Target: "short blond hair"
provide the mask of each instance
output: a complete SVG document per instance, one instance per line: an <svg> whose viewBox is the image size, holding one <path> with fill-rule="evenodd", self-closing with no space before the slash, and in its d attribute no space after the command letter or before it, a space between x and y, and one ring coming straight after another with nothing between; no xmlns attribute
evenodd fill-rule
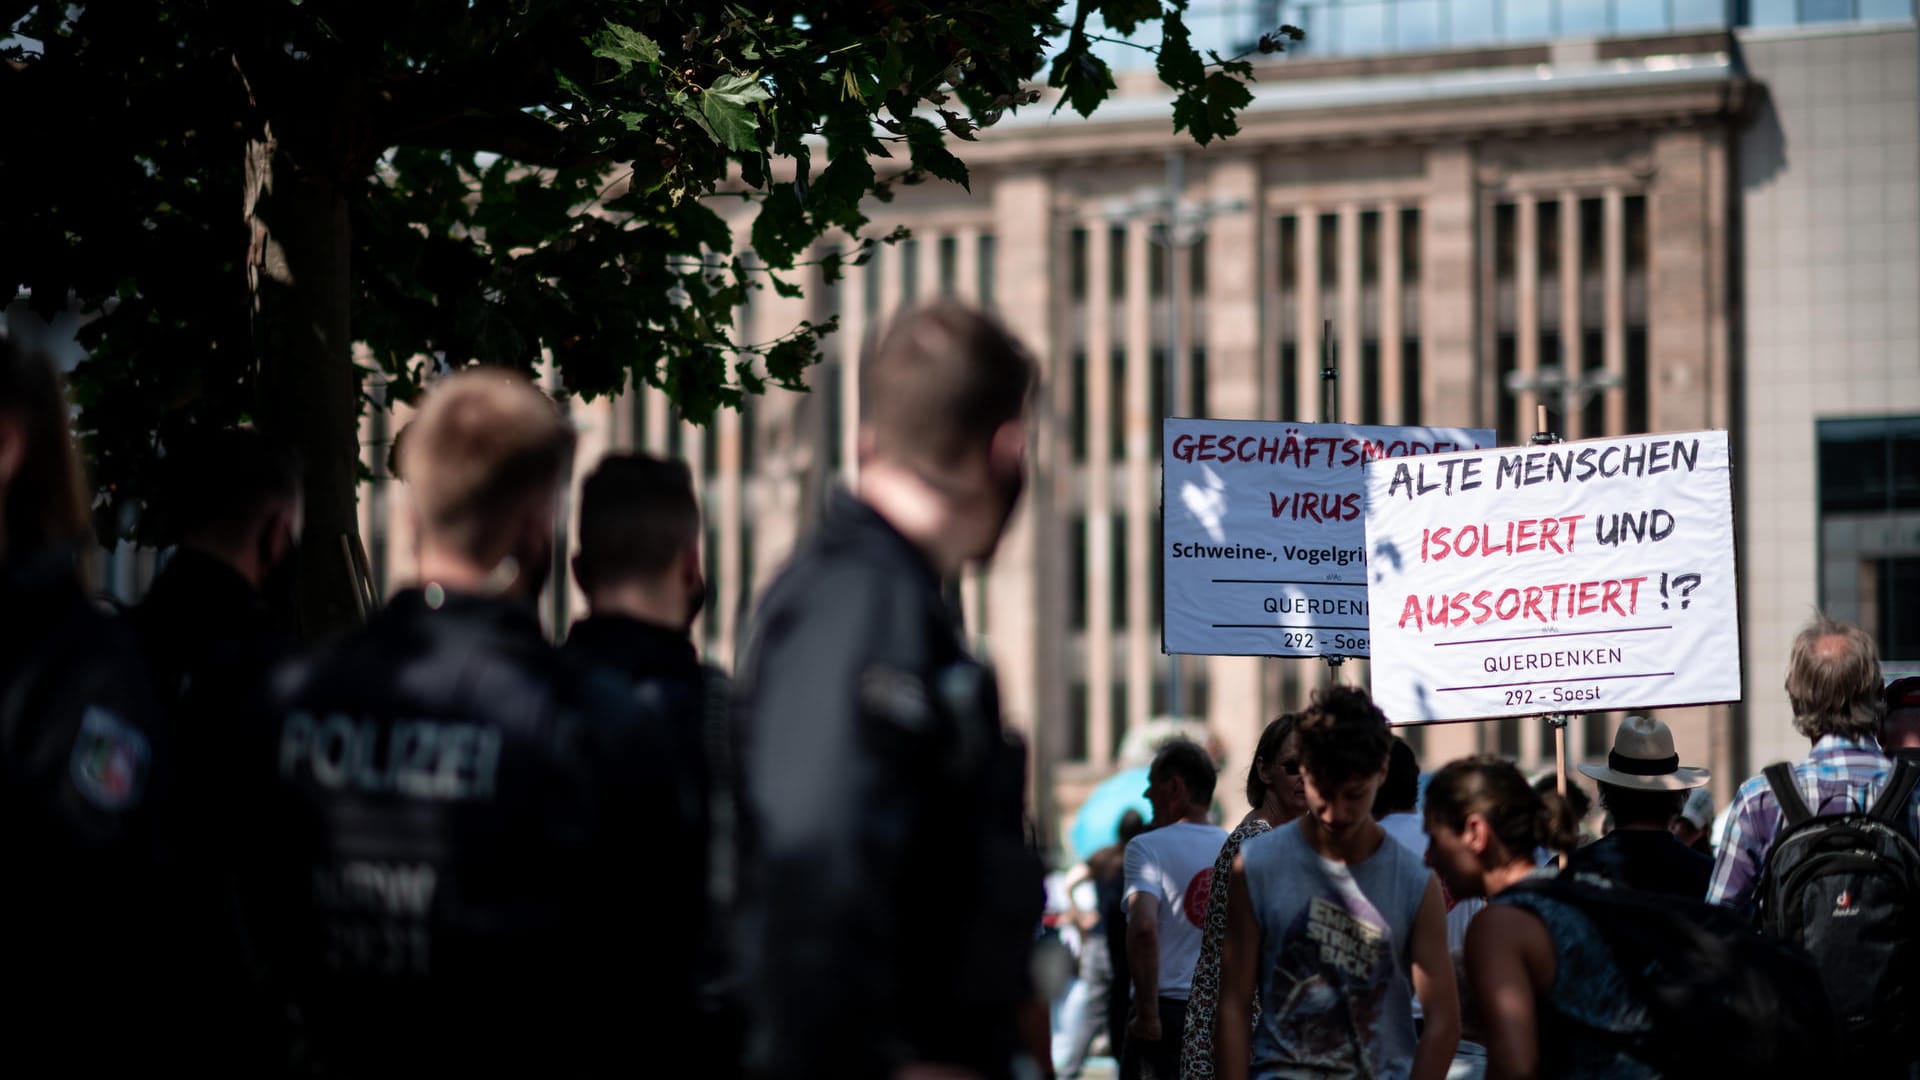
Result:
<svg viewBox="0 0 1920 1080"><path fill-rule="evenodd" d="M419 511L421 532L469 557L482 560L497 553L488 549L504 542L499 530L530 500L556 494L571 464L575 434L554 402L522 375L501 369L475 367L444 378L429 391L421 410L406 430L400 448L401 469Z"/></svg>
<svg viewBox="0 0 1920 1080"><path fill-rule="evenodd" d="M1876 643L1863 629L1818 614L1794 639L1785 689L1794 712L1796 731L1812 740L1829 734L1852 738L1873 736L1884 713L1881 672Z"/></svg>

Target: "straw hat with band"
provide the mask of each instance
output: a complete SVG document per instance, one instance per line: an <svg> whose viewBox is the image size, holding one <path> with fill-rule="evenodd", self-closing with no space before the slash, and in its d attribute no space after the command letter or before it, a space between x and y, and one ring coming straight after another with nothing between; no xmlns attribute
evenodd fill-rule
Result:
<svg viewBox="0 0 1920 1080"><path fill-rule="evenodd" d="M1591 779L1624 788L1653 791L1680 791L1700 787L1710 780L1709 770L1701 768L1681 767L1669 727L1660 721L1644 716L1630 715L1625 718L1617 732L1606 766L1580 764L1579 771Z"/></svg>

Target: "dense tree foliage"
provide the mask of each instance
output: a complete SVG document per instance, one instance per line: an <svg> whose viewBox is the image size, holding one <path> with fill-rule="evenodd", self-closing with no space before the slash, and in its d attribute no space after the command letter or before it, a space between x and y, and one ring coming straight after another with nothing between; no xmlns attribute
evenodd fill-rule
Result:
<svg viewBox="0 0 1920 1080"><path fill-rule="evenodd" d="M72 376L108 530L124 528L151 479L156 448L187 428L249 419L284 430L308 455L311 519L322 533L352 531L355 419L366 402L349 343L365 342L402 400L430 374L420 357L531 368L548 349L568 392L591 397L641 381L661 387L695 420L771 384L797 387L826 327L802 323L770 341L734 341L734 312L752 288L794 289L792 270L827 230L859 238L839 258L859 262L872 242L862 207L900 182L969 180L951 147L1057 86L1061 105L1091 114L1115 85L1093 48L1096 31L1133 35L1158 21L1158 72L1177 93L1171 120L1202 143L1231 133L1251 72L1241 59L1197 53L1182 18L1186 0L779 0L751 5L705 0L187 0L126 4L1 1L0 81L11 127L0 162L0 279L26 288L41 314L82 309L89 358ZM714 206L725 198L756 202L747 261Z"/></svg>

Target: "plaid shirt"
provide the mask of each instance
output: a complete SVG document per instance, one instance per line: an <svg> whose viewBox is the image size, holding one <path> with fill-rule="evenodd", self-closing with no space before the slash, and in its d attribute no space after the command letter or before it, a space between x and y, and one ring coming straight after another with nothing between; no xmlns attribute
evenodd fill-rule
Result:
<svg viewBox="0 0 1920 1080"><path fill-rule="evenodd" d="M1750 912L1768 850L1784 825L1784 817L1764 774L1746 781L1736 795L1717 857L1707 896L1709 901ZM1892 763L1874 740L1827 735L1818 739L1807 759L1793 766L1796 785L1814 815L1865 812L1891 775ZM1920 838L1920 791L1916 792L1908 816L1908 835Z"/></svg>

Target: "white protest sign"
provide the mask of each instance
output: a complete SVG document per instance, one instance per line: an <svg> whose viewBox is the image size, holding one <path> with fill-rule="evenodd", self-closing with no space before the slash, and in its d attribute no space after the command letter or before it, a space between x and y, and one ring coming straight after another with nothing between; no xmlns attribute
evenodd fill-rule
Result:
<svg viewBox="0 0 1920 1080"><path fill-rule="evenodd" d="M1171 653L1305 657L1369 655L1362 466L1368 460L1432 454L1495 443L1489 430L1193 419L1164 420L1162 491L1164 530L1164 649Z"/></svg>
<svg viewBox="0 0 1920 1080"><path fill-rule="evenodd" d="M1458 453L1366 466L1366 508L1374 699L1392 721L1448 720L1735 701L1741 693L1729 455L1726 432L1697 432Z"/></svg>

